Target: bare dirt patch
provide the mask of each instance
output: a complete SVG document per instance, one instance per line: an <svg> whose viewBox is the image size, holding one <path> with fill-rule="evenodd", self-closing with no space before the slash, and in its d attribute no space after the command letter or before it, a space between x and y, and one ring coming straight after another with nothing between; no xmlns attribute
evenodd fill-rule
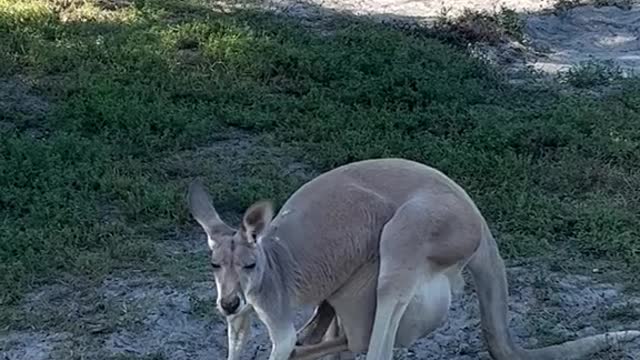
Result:
<svg viewBox="0 0 640 360"><path fill-rule="evenodd" d="M523 1L515 0L492 1L486 0L473 0L469 1L459 0L444 1L440 0L427 0L423 1L409 0L346 0L342 1L336 0L269 0L273 6L293 5L302 6L306 4L311 4L335 11L351 13L355 15L382 16L411 19L422 22L436 19L445 14L452 17L460 16L466 11L496 11L503 7L520 12L534 12L552 8L556 0L527 0Z"/></svg>
<svg viewBox="0 0 640 360"><path fill-rule="evenodd" d="M213 173L219 168L224 170L223 175L228 178L235 178L235 176L242 176L255 163L268 163L281 172L283 176L294 175L307 180L319 173L308 165L301 162L292 154L292 149L285 144L277 144L273 138L268 136L258 136L239 130L217 133L209 143L192 150L177 153L166 160L163 166L168 172L177 176L204 176L209 174L199 172L198 169L209 169L207 173ZM238 184L244 183L239 178Z"/></svg>
<svg viewBox="0 0 640 360"><path fill-rule="evenodd" d="M47 100L35 92L31 83L26 78L16 77L10 78L0 78L0 134L17 129L23 130L30 134L36 138L43 136L46 131L42 127L43 120L49 109L49 104Z"/></svg>
<svg viewBox="0 0 640 360"><path fill-rule="evenodd" d="M203 360L226 358L225 324L214 308L215 295L214 284L203 273L203 280L194 281L182 287L160 279L154 279L134 274L122 274L104 281L97 288L71 283L45 287L30 294L20 309L30 321L22 330L0 334L0 357L4 360L43 359L69 359L75 354L82 354L84 359L138 358ZM555 273L528 265L509 268L511 286L511 327L517 342L528 347L540 346L605 331L640 327L640 298L624 292L621 285L597 282L590 277ZM464 360L489 359L479 332L479 316L473 288L469 283L464 294L456 297L447 323L435 333L419 342L406 351L398 351L396 358L413 359L451 359ZM254 334L243 359L267 359L270 344L263 325L256 319L252 326ZM637 359L640 354L640 342L634 342L593 359ZM301 311L298 318L299 327L311 310L306 308Z"/></svg>
<svg viewBox="0 0 640 360"><path fill-rule="evenodd" d="M466 1L462 0L447 1L433 0L421 1L373 0L265 0L262 6L299 18L306 22L317 22L333 13L343 13L368 17L374 20L405 27L423 26L429 29L446 21L452 21L458 24L458 31L475 34L470 47L474 53L500 65L508 67L509 71L531 69L547 74L556 74L587 62L599 62L620 68L625 77L640 71L640 5L635 1L624 1L623 7L615 1L601 1L583 2L567 0L530 0L526 1L506 0L498 2L483 0ZM489 47L482 44L484 35L493 39L502 32L492 26L488 29L482 20L506 10L516 12L521 23L521 34L515 38L501 37L499 45L492 41ZM488 31L495 34L483 34Z"/></svg>
<svg viewBox="0 0 640 360"><path fill-rule="evenodd" d="M625 9L615 6L596 7L591 5L572 8L558 14L544 14L527 16L525 32L529 39L532 46L545 54L534 59L530 64L534 69L550 73L554 73L568 69L577 64L593 61L612 64L620 67L625 74L640 71L640 5L635 5Z"/></svg>

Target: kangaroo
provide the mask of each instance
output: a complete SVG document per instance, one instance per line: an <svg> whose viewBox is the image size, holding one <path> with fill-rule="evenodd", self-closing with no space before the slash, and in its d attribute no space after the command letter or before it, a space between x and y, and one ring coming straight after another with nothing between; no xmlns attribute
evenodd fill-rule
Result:
<svg viewBox="0 0 640 360"><path fill-rule="evenodd" d="M388 158L364 160L343 165L320 175L302 186L289 197L275 217L272 203L263 199L247 208L237 229L221 220L201 182L195 179L190 185L188 199L190 212L206 233L217 292L217 309L227 318L228 338L228 360L238 360L249 335L250 315L255 313L266 326L272 345L269 360L309 360L343 352L366 352L366 360L391 360L394 347L406 347L436 329L445 321L450 306L452 293L461 288L463 268L470 271L478 295L483 336L493 360L560 360L581 359L615 344L640 337L640 331L623 331L601 334L538 349L527 350L515 345L508 328L508 287L503 260L485 219L465 190L439 170L408 159ZM297 307L305 304L316 306L316 313L299 333L295 332L294 317Z"/></svg>

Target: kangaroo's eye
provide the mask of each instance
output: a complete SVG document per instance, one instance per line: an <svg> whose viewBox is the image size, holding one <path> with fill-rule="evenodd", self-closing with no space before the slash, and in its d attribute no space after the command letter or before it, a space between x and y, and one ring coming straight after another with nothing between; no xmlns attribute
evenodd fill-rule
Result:
<svg viewBox="0 0 640 360"><path fill-rule="evenodd" d="M252 263L252 264L245 265L244 268L245 269L254 269L256 267L256 263Z"/></svg>
<svg viewBox="0 0 640 360"><path fill-rule="evenodd" d="M211 265L213 269L219 269L221 267L220 264L214 263L212 261Z"/></svg>

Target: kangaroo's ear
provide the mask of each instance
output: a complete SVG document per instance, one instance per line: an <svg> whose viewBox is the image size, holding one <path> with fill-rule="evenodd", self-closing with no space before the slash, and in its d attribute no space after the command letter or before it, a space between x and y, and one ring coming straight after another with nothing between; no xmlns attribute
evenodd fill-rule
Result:
<svg viewBox="0 0 640 360"><path fill-rule="evenodd" d="M213 206L208 194L200 180L196 179L189 185L188 200L190 213L201 226L207 234L209 247L211 248L216 244L216 239L220 233L227 231L230 229L221 219Z"/></svg>
<svg viewBox="0 0 640 360"><path fill-rule="evenodd" d="M265 200L255 203L246 210L242 222L242 232L246 240L251 243L255 243L258 237L267 227L271 221L274 215L272 202Z"/></svg>

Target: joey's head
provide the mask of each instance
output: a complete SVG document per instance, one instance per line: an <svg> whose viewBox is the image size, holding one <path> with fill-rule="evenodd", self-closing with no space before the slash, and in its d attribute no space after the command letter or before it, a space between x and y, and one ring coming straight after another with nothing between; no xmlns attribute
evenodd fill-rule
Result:
<svg viewBox="0 0 640 360"><path fill-rule="evenodd" d="M189 208L192 215L205 231L210 252L210 260L213 271L217 292L217 308L224 316L231 316L243 311L247 305L247 297L261 282L265 269L266 258L259 240L273 217L273 209L271 203L267 201L261 201L254 204L247 209L243 217L242 222L238 229L232 227L223 222L217 213L203 185L198 181L194 181L189 187Z"/></svg>

